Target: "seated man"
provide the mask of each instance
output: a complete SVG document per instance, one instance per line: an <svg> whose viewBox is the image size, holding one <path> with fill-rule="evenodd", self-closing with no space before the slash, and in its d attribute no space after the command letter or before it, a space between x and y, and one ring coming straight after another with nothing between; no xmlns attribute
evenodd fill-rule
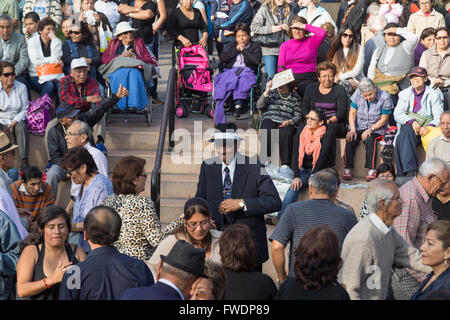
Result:
<svg viewBox="0 0 450 320"><path fill-rule="evenodd" d="M14 66L11 62L1 61L0 66L0 127L3 131L7 132L10 137L14 137L19 147L19 152L22 163L22 167L28 166L28 133L25 121L28 108L28 99L26 87L24 84L15 80L16 75Z"/></svg>
<svg viewBox="0 0 450 320"><path fill-rule="evenodd" d="M11 143L8 137L4 132L0 132L0 187L6 190L12 198L12 194L11 183L13 182L7 174L8 170L12 169L14 166L15 154L15 150L17 147L17 145Z"/></svg>
<svg viewBox="0 0 450 320"><path fill-rule="evenodd" d="M25 84L27 89L28 99L31 99L31 92L26 77L26 73L29 62L29 58L27 48L27 43L23 35L15 32L13 32L13 23L11 17L4 15L0 15L0 61L7 61L14 65L16 80Z"/></svg>
<svg viewBox="0 0 450 320"><path fill-rule="evenodd" d="M75 120L79 120L86 123L91 127L97 123L109 109L115 105L120 99L128 95L128 90L122 86L121 86L115 95L114 94L108 99L101 103L99 108L80 114L80 110L68 107L61 107L56 110L57 124L49 129L48 132L46 142L50 160L52 165L47 173L47 181L51 186L56 197L58 190L58 182L64 180L66 177L64 170L59 166L59 162L62 157L67 151L68 147L66 143L65 136L68 129Z"/></svg>
<svg viewBox="0 0 450 320"><path fill-rule="evenodd" d="M25 30L25 36L27 40L27 41L31 38L35 36L39 36L38 29L38 27L40 19L39 15L35 12L28 12L24 18Z"/></svg>
<svg viewBox="0 0 450 320"><path fill-rule="evenodd" d="M441 116L439 126L443 134L435 138L429 143L426 155L426 158L429 159L437 157L442 159L447 162L448 165L450 165L450 110L444 111Z"/></svg>
<svg viewBox="0 0 450 320"><path fill-rule="evenodd" d="M395 156L397 172L399 176L415 176L418 169L418 162L417 147L421 142L420 138L428 132L427 126L438 126L441 114L443 113L443 102L439 93L430 86L426 86L426 82L428 78L426 69L419 67L414 67L409 75L411 86L401 91L398 96L399 96L398 104L394 110L394 118L397 123L398 129L397 135L395 141Z"/></svg>

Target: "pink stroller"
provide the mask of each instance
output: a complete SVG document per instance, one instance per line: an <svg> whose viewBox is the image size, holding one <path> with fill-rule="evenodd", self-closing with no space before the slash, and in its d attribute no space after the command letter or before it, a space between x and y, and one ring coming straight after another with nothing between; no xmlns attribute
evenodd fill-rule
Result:
<svg viewBox="0 0 450 320"><path fill-rule="evenodd" d="M178 64L177 94L176 105L176 113L178 117L187 117L190 112L197 113L205 113L212 118L213 110L208 100L208 92L212 92L213 88L212 78L213 72L209 65L209 59L204 49L198 45L193 45L189 47L184 47L176 51L179 56L177 60Z"/></svg>

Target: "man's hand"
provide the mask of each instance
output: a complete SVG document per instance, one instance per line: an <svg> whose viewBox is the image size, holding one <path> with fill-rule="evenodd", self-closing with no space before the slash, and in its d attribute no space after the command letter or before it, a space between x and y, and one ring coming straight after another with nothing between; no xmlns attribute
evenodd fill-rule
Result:
<svg viewBox="0 0 450 320"><path fill-rule="evenodd" d="M357 132L355 130L351 130L347 133L346 137L346 141L349 142L350 142L357 138Z"/></svg>
<svg viewBox="0 0 450 320"><path fill-rule="evenodd" d="M435 88L441 88L443 85L444 81L441 79L435 79L432 84L432 87Z"/></svg>
<svg viewBox="0 0 450 320"><path fill-rule="evenodd" d="M101 101L102 99L100 95L91 95L86 97L86 101L90 103L97 103Z"/></svg>
<svg viewBox="0 0 450 320"><path fill-rule="evenodd" d="M371 135L372 131L371 129L368 129L364 131L361 136L362 140L363 141L364 141Z"/></svg>
<svg viewBox="0 0 450 320"><path fill-rule="evenodd" d="M120 99L129 95L129 91L124 87L123 86L121 83L116 94L116 96Z"/></svg>
<svg viewBox="0 0 450 320"><path fill-rule="evenodd" d="M17 208L17 213L18 211L19 216L23 218L23 217L28 218L32 215L31 211L27 210L23 208Z"/></svg>
<svg viewBox="0 0 450 320"><path fill-rule="evenodd" d="M241 200L242 199L228 199L223 201L222 201L219 206L219 213L224 214L235 211L240 210L241 208L239 204Z"/></svg>

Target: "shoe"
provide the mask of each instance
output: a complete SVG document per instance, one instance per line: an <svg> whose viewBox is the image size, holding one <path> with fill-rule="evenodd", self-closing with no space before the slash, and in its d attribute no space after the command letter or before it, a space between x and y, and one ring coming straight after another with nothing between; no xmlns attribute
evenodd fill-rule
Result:
<svg viewBox="0 0 450 320"><path fill-rule="evenodd" d="M342 173L342 176L344 180L352 180L352 169L346 168L345 167Z"/></svg>
<svg viewBox="0 0 450 320"><path fill-rule="evenodd" d="M152 97L152 103L155 104L164 104L164 101L161 100L157 97Z"/></svg>
<svg viewBox="0 0 450 320"><path fill-rule="evenodd" d="M241 114L241 105L236 105L235 107L234 116L235 118L239 118Z"/></svg>
<svg viewBox="0 0 450 320"><path fill-rule="evenodd" d="M406 174L407 177L415 177L416 175L416 171L414 170L410 171L409 170Z"/></svg>
<svg viewBox="0 0 450 320"><path fill-rule="evenodd" d="M370 169L369 168L368 173L365 178L366 178L367 181L371 181L375 179L376 179L376 170L372 169Z"/></svg>

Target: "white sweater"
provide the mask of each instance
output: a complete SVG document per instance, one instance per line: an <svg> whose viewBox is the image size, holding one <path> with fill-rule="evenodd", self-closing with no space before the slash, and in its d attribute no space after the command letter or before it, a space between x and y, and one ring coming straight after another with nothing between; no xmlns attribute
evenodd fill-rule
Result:
<svg viewBox="0 0 450 320"><path fill-rule="evenodd" d="M50 44L51 52L51 56L47 57L44 57L42 49L40 40L40 36L36 36L29 39L28 44L28 52L30 60L30 64L28 70L31 77L37 77L38 75L36 70L36 66L41 66L50 63L58 63L58 59L62 57L63 54L62 49L62 45L61 41L57 38L51 40ZM57 75L47 76L40 77L39 81L41 84L47 81L64 77L64 74Z"/></svg>

